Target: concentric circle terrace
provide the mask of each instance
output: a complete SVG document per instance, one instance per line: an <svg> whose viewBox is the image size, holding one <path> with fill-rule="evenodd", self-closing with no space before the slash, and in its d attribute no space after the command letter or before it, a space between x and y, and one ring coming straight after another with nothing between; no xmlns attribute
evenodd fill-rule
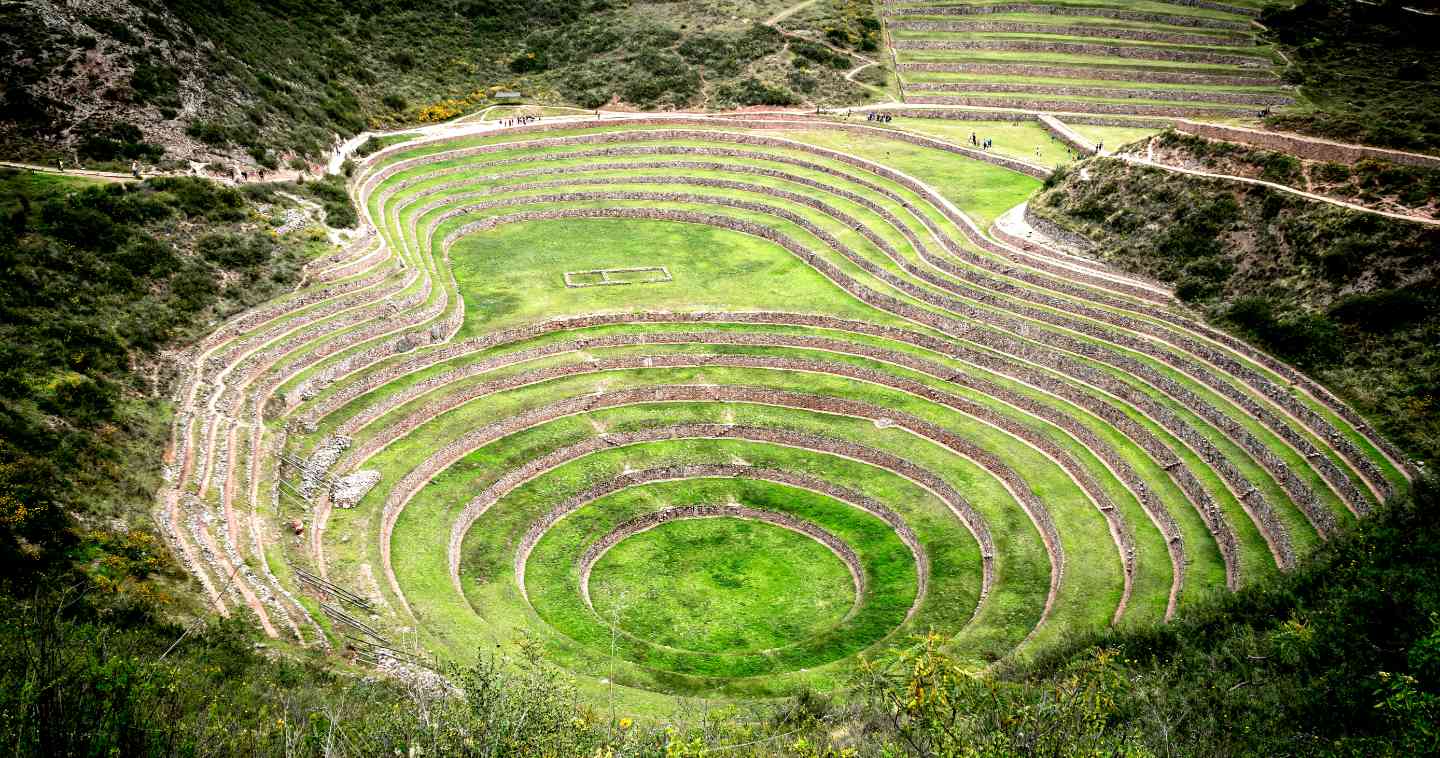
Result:
<svg viewBox="0 0 1440 758"><path fill-rule="evenodd" d="M371 229L342 253L312 265L299 292L229 321L194 351L172 443L174 477L160 503L169 537L222 611L249 610L268 633L322 646L389 645L453 660L524 637L593 691L614 684L634 712L662 707L674 697L759 698L843 687L861 657L883 660L932 630L978 668L1075 631L1168 617L1187 604L1281 570L1406 482L1402 458L1353 411L1296 369L1200 322L1159 287L1043 245L1014 246L985 231L992 219L1035 187L1044 169L920 136L815 118L575 118L503 130L489 124L392 144L365 160L351 187ZM364 613L312 591L319 581L371 600Z"/></svg>

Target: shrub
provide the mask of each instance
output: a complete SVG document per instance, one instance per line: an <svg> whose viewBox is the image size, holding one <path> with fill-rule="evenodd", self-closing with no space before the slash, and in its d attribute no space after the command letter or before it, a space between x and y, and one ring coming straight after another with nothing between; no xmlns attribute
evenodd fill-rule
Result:
<svg viewBox="0 0 1440 758"><path fill-rule="evenodd" d="M850 57L837 53L822 45L816 43L800 40L793 40L790 45L791 51L803 58L837 70L847 70L850 66Z"/></svg>
<svg viewBox="0 0 1440 758"><path fill-rule="evenodd" d="M143 63L136 66L130 80L130 85L138 102L162 100L169 102L175 102L180 82L178 74L171 67L161 64Z"/></svg>
<svg viewBox="0 0 1440 758"><path fill-rule="evenodd" d="M381 149L384 145L381 141L373 137L369 137L356 148L353 154L358 157L364 158L369 156Z"/></svg>
<svg viewBox="0 0 1440 758"><path fill-rule="evenodd" d="M799 102L795 95L787 90L767 84L754 77L750 77L734 85L728 85L717 92L717 97L721 100L743 106L756 105L774 105L778 106L793 105Z"/></svg>
<svg viewBox="0 0 1440 758"><path fill-rule="evenodd" d="M214 147L223 147L230 142L228 130L222 125L211 122L197 121L191 123L186 129L187 135L207 145Z"/></svg>
<svg viewBox="0 0 1440 758"><path fill-rule="evenodd" d="M106 129L91 133L82 138L77 148L79 155L87 160L102 161L133 160L157 161L164 155L164 147L145 142L139 128L123 122L112 125Z"/></svg>
<svg viewBox="0 0 1440 758"><path fill-rule="evenodd" d="M1419 322L1437 311L1437 299L1433 293L1423 293L1408 289L1353 294L1337 300L1329 310L1329 317L1368 332L1388 332Z"/></svg>
<svg viewBox="0 0 1440 758"><path fill-rule="evenodd" d="M275 242L267 235L256 233L244 236L225 233L204 235L196 242L197 252L207 260L225 268L250 268L266 261L274 254Z"/></svg>
<svg viewBox="0 0 1440 758"><path fill-rule="evenodd" d="M358 222L357 214L343 181L336 177L329 177L321 181L307 182L301 190L320 201L324 209L327 225L338 228L353 228Z"/></svg>

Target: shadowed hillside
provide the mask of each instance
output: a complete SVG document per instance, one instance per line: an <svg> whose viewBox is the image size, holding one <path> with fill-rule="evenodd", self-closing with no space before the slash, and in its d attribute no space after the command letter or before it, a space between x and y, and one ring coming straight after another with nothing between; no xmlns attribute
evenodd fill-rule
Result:
<svg viewBox="0 0 1440 758"><path fill-rule="evenodd" d="M0 7L0 42L4 81L0 89L0 140L11 157L121 163L236 155L268 167L326 156L336 134L349 135L370 128L445 120L489 105L498 91L518 90L529 99L591 108L612 104L656 108L857 103L866 96L860 86L842 79L850 58L801 40L791 47L780 32L761 23L790 4L781 0L647 2L640 0L460 0L438 4L385 0L344 4L330 0L210 2L115 0L76 6L45 0ZM846 44L845 19L820 17L816 34L834 26Z"/></svg>

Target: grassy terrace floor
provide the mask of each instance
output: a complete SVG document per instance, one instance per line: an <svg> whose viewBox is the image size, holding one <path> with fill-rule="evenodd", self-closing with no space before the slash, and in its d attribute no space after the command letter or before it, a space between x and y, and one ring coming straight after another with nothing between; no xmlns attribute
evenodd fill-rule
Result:
<svg viewBox="0 0 1440 758"><path fill-rule="evenodd" d="M978 231L1036 190L1037 179L940 148L891 139L884 130L611 124L398 144L364 164L356 185L390 271L365 289L310 302L245 329L217 354L236 362L217 391L247 398L237 413L267 412L256 434L305 459L347 439L324 464L335 477L372 470L380 483L348 508L318 500L311 514L282 492L273 518L306 520L306 536L255 547L288 587L298 565L376 600L376 632L456 661L526 636L598 699L614 684L628 713L663 713L676 696L741 700L844 687L859 654L885 659L935 629L974 667L1031 652L1074 631L1156 619L1230 585L1268 576L1374 500L1370 490L1402 479L1366 437L1309 394L1281 401L1263 389L1281 377L1264 361L1199 333L1182 309L1129 287L994 247ZM996 153L1056 166L1066 155L1036 124L901 121L890 124L963 145L971 129L996 140ZM220 483L254 446L223 444L225 431L191 434L198 461L184 476ZM244 487L263 494L275 475L300 488L303 471L265 464L205 493L198 505L223 512ZM664 267L669 280L567 287L577 272ZM310 613L338 640L342 632L299 587L290 614Z"/></svg>

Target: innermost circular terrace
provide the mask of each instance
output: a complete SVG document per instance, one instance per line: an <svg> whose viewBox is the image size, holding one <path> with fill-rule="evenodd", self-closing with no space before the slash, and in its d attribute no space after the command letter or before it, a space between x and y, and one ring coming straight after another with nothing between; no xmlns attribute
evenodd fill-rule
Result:
<svg viewBox="0 0 1440 758"><path fill-rule="evenodd" d="M795 644L837 624L855 608L863 594L863 570L853 550L818 527L781 514L723 506L696 511L686 508L661 511L628 522L594 544L582 560L582 586L598 616L632 635L664 646L699 652L750 652Z"/></svg>

